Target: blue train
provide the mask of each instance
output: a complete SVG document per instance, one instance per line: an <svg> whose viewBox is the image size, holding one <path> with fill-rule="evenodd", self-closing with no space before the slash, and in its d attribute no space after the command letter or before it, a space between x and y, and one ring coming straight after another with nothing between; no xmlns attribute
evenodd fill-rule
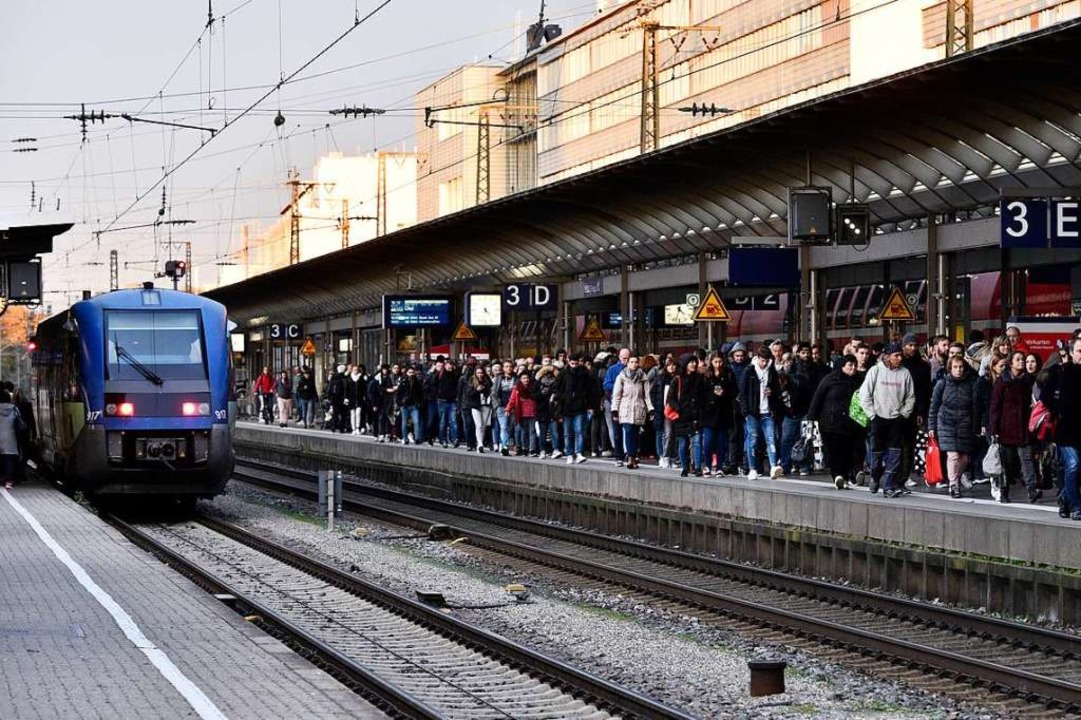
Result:
<svg viewBox="0 0 1081 720"><path fill-rule="evenodd" d="M232 361L229 340L230 325L223 305L199 296L155 287L149 282L141 289L118 290L76 303L67 311L40 323L37 331L31 392L38 424L40 461L48 472L69 491L80 490L89 495L144 495L171 496L187 503L220 493L234 468L232 431L235 420Z"/></svg>

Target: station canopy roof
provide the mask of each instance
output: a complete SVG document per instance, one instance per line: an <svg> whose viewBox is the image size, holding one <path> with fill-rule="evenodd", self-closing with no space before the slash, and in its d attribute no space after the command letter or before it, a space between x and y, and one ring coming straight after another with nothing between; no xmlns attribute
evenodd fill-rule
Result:
<svg viewBox="0 0 1081 720"><path fill-rule="evenodd" d="M997 205L1000 187L1081 187L1081 62L1081 20L1072 21L832 94L592 172L516 194L365 242L359 245L208 292L208 296L224 303L241 324L269 317L276 323L312 320L380 306L380 295L396 292L409 279L415 291L451 291L525 281L571 277L583 273L723 248L732 236L786 236L787 188L807 184L810 161L812 185L830 186L836 203L854 198L871 206L872 224L887 232L906 228L929 215L965 211L987 214Z"/></svg>

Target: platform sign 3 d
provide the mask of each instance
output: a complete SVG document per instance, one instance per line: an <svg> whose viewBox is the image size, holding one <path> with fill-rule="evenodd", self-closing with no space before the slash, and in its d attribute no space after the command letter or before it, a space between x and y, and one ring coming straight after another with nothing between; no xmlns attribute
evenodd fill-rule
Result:
<svg viewBox="0 0 1081 720"><path fill-rule="evenodd" d="M729 312L716 290L711 286L696 311L693 318L696 321L712 321L727 322L731 320L731 316Z"/></svg>
<svg viewBox="0 0 1081 720"><path fill-rule="evenodd" d="M1000 203L1000 240L1002 248L1081 248L1081 202L1074 200L1054 200L1042 198L1005 198Z"/></svg>
<svg viewBox="0 0 1081 720"><path fill-rule="evenodd" d="M880 320L904 321L915 321L915 315L909 303L901 289L894 285L883 307L883 309L879 317Z"/></svg>
<svg viewBox="0 0 1081 720"><path fill-rule="evenodd" d="M552 284L515 283L503 286L502 295L504 309L508 311L519 310L527 310L536 311L553 310L557 309L558 285Z"/></svg>

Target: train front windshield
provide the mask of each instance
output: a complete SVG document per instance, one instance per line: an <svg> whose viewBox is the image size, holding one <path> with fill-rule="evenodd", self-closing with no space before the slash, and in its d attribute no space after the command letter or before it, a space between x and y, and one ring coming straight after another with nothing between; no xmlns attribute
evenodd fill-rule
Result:
<svg viewBox="0 0 1081 720"><path fill-rule="evenodd" d="M206 379L207 375L204 358L203 339L198 310L159 310L155 311L113 311L106 314L106 345L108 377L113 380L139 380L148 379L156 382L155 377L163 381L174 379Z"/></svg>

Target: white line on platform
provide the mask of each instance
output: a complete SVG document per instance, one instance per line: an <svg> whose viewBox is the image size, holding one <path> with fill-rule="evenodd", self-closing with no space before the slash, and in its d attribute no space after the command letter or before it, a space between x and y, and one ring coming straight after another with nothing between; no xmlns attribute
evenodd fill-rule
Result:
<svg viewBox="0 0 1081 720"><path fill-rule="evenodd" d="M155 646L145 635L127 612L104 590L88 574L51 535L29 511L22 506L7 489L0 490L11 507L22 516L42 541L69 570L75 578L100 605L108 612L125 635L150 661L191 706L202 720L227 720L227 716L189 679L177 668L164 652Z"/></svg>

